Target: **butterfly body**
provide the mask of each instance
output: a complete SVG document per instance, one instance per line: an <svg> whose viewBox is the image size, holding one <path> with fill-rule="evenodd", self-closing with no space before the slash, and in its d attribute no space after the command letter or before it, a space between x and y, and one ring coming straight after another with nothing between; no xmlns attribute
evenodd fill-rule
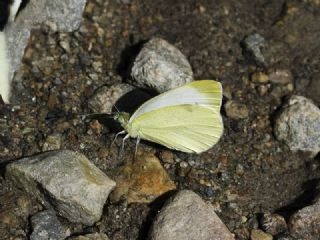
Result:
<svg viewBox="0 0 320 240"><path fill-rule="evenodd" d="M200 153L209 149L218 141L222 134L223 130L223 125L220 113L222 94L222 89L220 83L212 80L203 80L190 83L178 88L171 90L151 99L138 108L131 117L126 113L120 113L115 116L129 136L135 138L142 139L157 143L176 150L191 153Z"/></svg>

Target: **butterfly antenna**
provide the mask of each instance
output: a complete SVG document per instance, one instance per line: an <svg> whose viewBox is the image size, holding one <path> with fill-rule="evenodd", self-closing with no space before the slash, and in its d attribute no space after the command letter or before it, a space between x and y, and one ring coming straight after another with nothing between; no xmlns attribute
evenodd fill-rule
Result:
<svg viewBox="0 0 320 240"><path fill-rule="evenodd" d="M117 112L118 113L120 113L119 109L117 108L115 104L113 105Z"/></svg>

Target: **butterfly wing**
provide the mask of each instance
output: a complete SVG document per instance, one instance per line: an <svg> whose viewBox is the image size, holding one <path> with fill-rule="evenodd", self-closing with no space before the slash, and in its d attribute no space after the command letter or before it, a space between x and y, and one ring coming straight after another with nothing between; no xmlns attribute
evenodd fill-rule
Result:
<svg viewBox="0 0 320 240"><path fill-rule="evenodd" d="M130 118L129 122L131 122L136 118L145 113L161 108L169 106L179 105L186 104L194 104L204 106L213 109L217 112L221 111L220 110L222 98L222 87L220 83L213 80L201 80L199 81L195 81L184 85L161 94L153 98L146 102L136 110L134 114Z"/></svg>
<svg viewBox="0 0 320 240"><path fill-rule="evenodd" d="M9 61L7 55L6 43L5 34L2 32L0 32L0 93L4 101L7 102L9 101L10 86L9 73Z"/></svg>
<svg viewBox="0 0 320 240"><path fill-rule="evenodd" d="M190 104L164 107L151 111L145 113L134 119L130 124L128 131L129 135L140 138L160 144L172 149L190 153L200 153L209 149L218 141L222 134L223 130L223 125L220 113L210 108L199 105Z"/></svg>

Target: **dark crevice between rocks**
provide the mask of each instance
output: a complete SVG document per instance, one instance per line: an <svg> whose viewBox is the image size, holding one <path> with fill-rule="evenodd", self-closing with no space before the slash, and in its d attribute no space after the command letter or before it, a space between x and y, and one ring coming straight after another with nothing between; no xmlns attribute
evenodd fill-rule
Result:
<svg viewBox="0 0 320 240"><path fill-rule="evenodd" d="M303 184L302 188L304 189L303 193L292 201L292 203L286 206L280 208L275 211L277 213L283 216L287 220L297 211L303 208L312 204L319 193L319 188L320 178L316 178L308 181Z"/></svg>
<svg viewBox="0 0 320 240"><path fill-rule="evenodd" d="M143 240L148 239L149 234L152 224L155 219L156 216L163 207L164 206L166 201L170 198L177 193L177 190L173 190L168 192L167 192L156 199L149 205L150 209L149 212L146 217L142 224L137 240Z"/></svg>
<svg viewBox="0 0 320 240"><path fill-rule="evenodd" d="M147 41L148 40L143 40L131 45L127 45L124 49L121 54L120 61L116 69L117 73L118 74L125 80L127 80L131 78L130 70L136 57L141 50L143 46ZM134 41L132 34L130 37L130 42L133 43Z"/></svg>

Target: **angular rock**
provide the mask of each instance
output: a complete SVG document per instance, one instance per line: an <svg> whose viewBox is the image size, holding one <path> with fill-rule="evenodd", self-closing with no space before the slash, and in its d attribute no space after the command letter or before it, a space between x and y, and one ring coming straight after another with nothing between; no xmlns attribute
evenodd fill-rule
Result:
<svg viewBox="0 0 320 240"><path fill-rule="evenodd" d="M243 119L248 117L249 115L249 111L246 105L238 103L232 100L229 100L224 106L226 113L226 114L229 118L236 119Z"/></svg>
<svg viewBox="0 0 320 240"><path fill-rule="evenodd" d="M20 68L21 60L23 56L26 45L27 46L30 35L30 31L35 28L38 28L43 23L47 24L55 28L54 30L70 32L78 28L79 28L82 15L86 2L86 0L70 0L66 1L62 0L29 0L25 8L18 15L16 21L11 23L6 26L5 31L7 38L9 56L11 60L10 79L12 79L14 72Z"/></svg>
<svg viewBox="0 0 320 240"><path fill-rule="evenodd" d="M106 234L102 233L95 233L93 234L89 234L78 236L68 238L68 240L109 240L108 236Z"/></svg>
<svg viewBox="0 0 320 240"><path fill-rule="evenodd" d="M54 211L52 210L45 210L47 211L40 212L31 217L32 232L30 236L30 240L64 240L66 236L65 232Z"/></svg>
<svg viewBox="0 0 320 240"><path fill-rule="evenodd" d="M285 142L293 152L300 151L310 153L311 157L315 156L320 150L320 109L310 100L301 96L292 96L288 101L282 108L279 114L276 119L274 132L277 139Z"/></svg>
<svg viewBox="0 0 320 240"><path fill-rule="evenodd" d="M290 219L289 224L290 234L294 237L298 239L303 239L314 240L319 239L320 233L320 199L318 199L314 204L306 207L300 210L293 215Z"/></svg>
<svg viewBox="0 0 320 240"><path fill-rule="evenodd" d="M40 200L43 204L49 208L53 206L58 214L72 222L79 222L90 226L100 219L104 204L110 192L115 186L115 182L109 178L83 155L79 153L65 150L44 153L34 156L25 158L10 164L6 168L6 177L14 182L18 187L22 187L28 193Z"/></svg>
<svg viewBox="0 0 320 240"><path fill-rule="evenodd" d="M126 165L120 168L118 176L116 179L117 185L113 192L111 194L110 199L114 202L119 201L123 196L127 199L128 203L133 203L142 202L147 203L151 202L159 196L169 191L176 189L174 182L170 178L165 170L160 163L159 159L152 154L143 153L137 155L133 163L129 163Z"/></svg>
<svg viewBox="0 0 320 240"><path fill-rule="evenodd" d="M277 214L265 213L262 218L261 221L261 225L264 231L271 234L271 235L275 235L274 236L287 231L287 225L285 220L282 216Z"/></svg>
<svg viewBox="0 0 320 240"><path fill-rule="evenodd" d="M150 240L168 240L170 239L181 240L230 240L235 238L216 214L212 206L204 202L198 195L191 191L187 190L184 190L177 193L173 198L169 200L156 217L152 225L150 233Z"/></svg>
<svg viewBox="0 0 320 240"><path fill-rule="evenodd" d="M109 87L110 86L104 86L98 89L94 96L90 98L89 103L88 103L91 110L96 113L104 113L111 114L116 102L123 96L128 93L134 89L135 88L128 84L124 84L120 83L121 84L116 84Z"/></svg>
<svg viewBox="0 0 320 240"><path fill-rule="evenodd" d="M184 55L176 48L163 39L158 38L154 38L147 42L144 46L136 58L131 71L131 75L134 80L133 84L141 88L148 88L153 89L160 93L164 92L176 87L181 86L193 80L193 73L190 64Z"/></svg>

